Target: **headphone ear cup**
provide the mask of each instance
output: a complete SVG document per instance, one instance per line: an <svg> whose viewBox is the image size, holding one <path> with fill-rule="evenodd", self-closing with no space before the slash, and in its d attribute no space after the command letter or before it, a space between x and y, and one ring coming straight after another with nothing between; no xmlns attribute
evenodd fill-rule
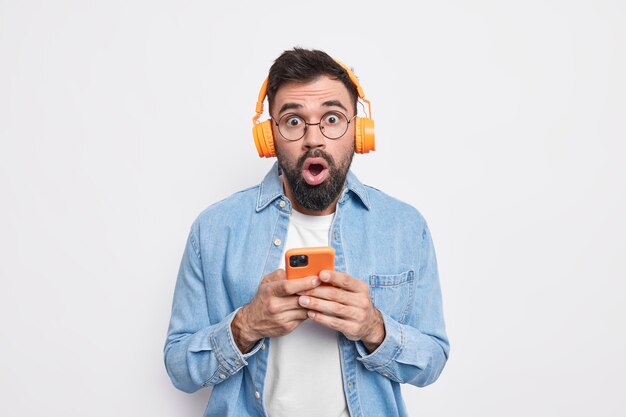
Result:
<svg viewBox="0 0 626 417"><path fill-rule="evenodd" d="M364 118L356 117L355 136L355 152L361 154L369 153L371 151L375 150L374 121L369 118Z"/></svg>
<svg viewBox="0 0 626 417"><path fill-rule="evenodd" d="M267 158L276 156L275 152L271 121L267 119L266 121L253 125L253 130L252 132L257 150L260 157L267 157Z"/></svg>

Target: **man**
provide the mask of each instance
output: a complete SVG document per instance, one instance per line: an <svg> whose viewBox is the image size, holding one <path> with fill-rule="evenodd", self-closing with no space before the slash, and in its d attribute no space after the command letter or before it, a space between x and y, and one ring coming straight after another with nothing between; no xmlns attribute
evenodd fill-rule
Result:
<svg viewBox="0 0 626 417"><path fill-rule="evenodd" d="M192 393L202 387L214 387L205 416L407 416L399 383L423 386L436 381L447 360L449 345L445 332L435 255L428 227L416 209L360 183L349 169L355 150L365 153L373 148L373 120L356 117L358 97L365 98L353 73L321 51L296 48L283 53L271 67L269 77L260 94L255 121L261 115L266 85L271 119L255 127L254 133L260 155L277 155L278 161L259 186L244 190L204 210L192 225L178 276L165 350L165 366L176 388ZM286 281L283 258L287 248L331 245L335 251L335 271L322 271L319 275Z"/></svg>

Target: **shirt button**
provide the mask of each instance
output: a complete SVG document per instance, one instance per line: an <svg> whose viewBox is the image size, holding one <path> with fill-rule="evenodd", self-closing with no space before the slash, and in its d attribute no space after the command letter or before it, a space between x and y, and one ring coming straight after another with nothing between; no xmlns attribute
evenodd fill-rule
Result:
<svg viewBox="0 0 626 417"><path fill-rule="evenodd" d="M226 379L226 375L222 373L220 375L219 373L219 378L223 380L224 379Z"/></svg>
<svg viewBox="0 0 626 417"><path fill-rule="evenodd" d="M260 399L260 395L261 396L259 392L257 391L256 390L254 395L256 399Z"/></svg>
<svg viewBox="0 0 626 417"><path fill-rule="evenodd" d="M281 241L280 239L275 239L273 243L274 243L275 246L280 246L282 242Z"/></svg>
<svg viewBox="0 0 626 417"><path fill-rule="evenodd" d="M261 351L262 350L265 350L266 346L263 342L260 346Z"/></svg>
<svg viewBox="0 0 626 417"><path fill-rule="evenodd" d="M286 204L284 200L280 200L279 205L282 209L283 208L287 205Z"/></svg>
<svg viewBox="0 0 626 417"><path fill-rule="evenodd" d="M236 365L241 365L242 362L240 361L242 360L236 359L235 362Z"/></svg>
<svg viewBox="0 0 626 417"><path fill-rule="evenodd" d="M348 389L351 390L352 388L352 384L353 386L351 379L348 383Z"/></svg>

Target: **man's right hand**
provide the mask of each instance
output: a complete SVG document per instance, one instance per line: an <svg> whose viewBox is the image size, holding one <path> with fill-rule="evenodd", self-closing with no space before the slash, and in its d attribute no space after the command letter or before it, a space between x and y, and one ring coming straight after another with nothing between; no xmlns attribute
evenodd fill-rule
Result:
<svg viewBox="0 0 626 417"><path fill-rule="evenodd" d="M235 316L231 324L232 331L235 342L243 354L249 352L259 339L266 337L282 336L291 332L307 319L307 309L302 308L298 303L299 293L310 290L320 285L320 279L315 276L291 280L287 280L284 269L279 269L265 276L261 282L255 296L250 303L242 307Z"/></svg>

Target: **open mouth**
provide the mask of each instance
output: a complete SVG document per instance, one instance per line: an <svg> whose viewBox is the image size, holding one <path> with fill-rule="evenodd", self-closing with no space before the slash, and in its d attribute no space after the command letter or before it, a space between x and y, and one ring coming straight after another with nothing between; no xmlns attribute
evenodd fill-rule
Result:
<svg viewBox="0 0 626 417"><path fill-rule="evenodd" d="M307 184L312 185L318 185L327 179L329 173L329 169L328 164L324 158L307 158L302 167L302 174L304 179Z"/></svg>

